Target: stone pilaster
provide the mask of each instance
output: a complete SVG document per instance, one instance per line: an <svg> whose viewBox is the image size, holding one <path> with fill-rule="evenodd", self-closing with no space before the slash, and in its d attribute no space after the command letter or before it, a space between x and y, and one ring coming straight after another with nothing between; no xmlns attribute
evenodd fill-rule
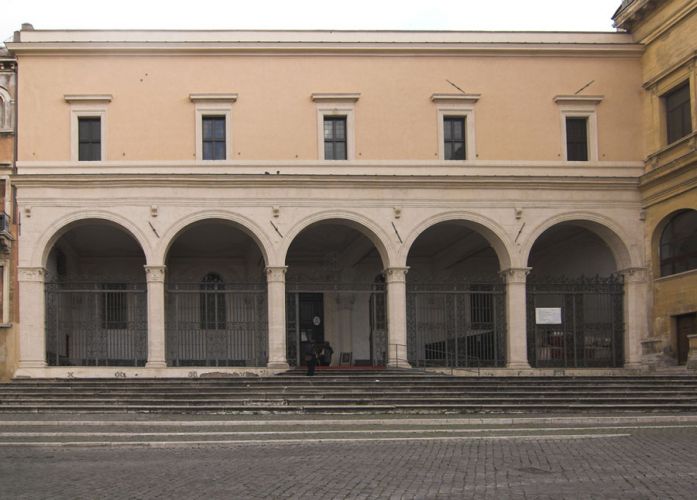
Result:
<svg viewBox="0 0 697 500"><path fill-rule="evenodd" d="M41 267L18 267L18 274L21 334L19 336L19 368L41 368L46 366L45 307L45 269Z"/></svg>
<svg viewBox="0 0 697 500"><path fill-rule="evenodd" d="M148 344L148 350L146 367L160 368L166 367L165 348L165 282L166 266L144 266L147 284Z"/></svg>
<svg viewBox="0 0 697 500"><path fill-rule="evenodd" d="M285 309L286 303L285 282L286 266L266 267L268 304L268 367L276 369L286 369L289 367L287 359L286 332L286 313Z"/></svg>
<svg viewBox="0 0 697 500"><path fill-rule="evenodd" d="M410 367L407 356L407 333L406 310L406 275L408 271L409 267L392 267L384 270L387 298L387 323L388 331L387 364L391 367Z"/></svg>
<svg viewBox="0 0 697 500"><path fill-rule="evenodd" d="M506 283L506 320L507 328L506 351L506 367L516 369L523 369L530 368L527 355L526 285L526 280L531 268L510 268L502 271L501 274L504 278Z"/></svg>
<svg viewBox="0 0 697 500"><path fill-rule="evenodd" d="M624 321L625 325L624 346L625 368L637 368L642 366L642 350L641 341L648 338L649 324L649 311L647 307L648 291L647 269L642 267L634 267L618 271L624 278Z"/></svg>

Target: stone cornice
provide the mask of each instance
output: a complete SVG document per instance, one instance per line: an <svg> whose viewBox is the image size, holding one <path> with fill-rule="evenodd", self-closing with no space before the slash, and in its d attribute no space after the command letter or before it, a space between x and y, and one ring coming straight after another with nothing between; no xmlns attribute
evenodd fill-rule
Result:
<svg viewBox="0 0 697 500"><path fill-rule="evenodd" d="M598 105L604 98L604 96L598 95L558 95L553 98L554 102L560 105Z"/></svg>
<svg viewBox="0 0 697 500"><path fill-rule="evenodd" d="M113 96L110 94L64 94L64 100L69 103L92 102L100 102L98 103L110 102L113 100Z"/></svg>
<svg viewBox="0 0 697 500"><path fill-rule="evenodd" d="M481 96L481 94L474 94L452 93L435 93L431 95L431 101L441 104L473 104L477 102Z"/></svg>
<svg viewBox="0 0 697 500"><path fill-rule="evenodd" d="M310 176L362 176L435 177L442 176L475 177L481 176L504 177L516 176L529 177L620 178L637 178L644 173L644 163L640 161L598 161L580 162L509 160L472 160L459 162L423 160L352 160L339 162L314 160L271 161L255 160L216 161L215 164L186 161L109 161L95 162L61 161L16 161L19 177L59 175L74 178L78 176L97 176L101 177L131 175L149 176L168 175L208 176L212 175L241 176L257 175Z"/></svg>
<svg viewBox="0 0 697 500"><path fill-rule="evenodd" d="M480 174L458 175L391 175L379 176L367 174L359 175L273 175L202 174L180 175L172 174L150 175L55 175L13 176L13 185L22 188L38 187L43 188L83 189L92 188L136 188L173 187L221 189L240 188L353 188L364 189L403 188L407 189L436 188L441 190L462 189L557 190L576 190L625 191L638 192L639 176L610 177L533 175L521 173L517 175L490 175Z"/></svg>
<svg viewBox="0 0 697 500"><path fill-rule="evenodd" d="M204 102L229 102L233 103L237 101L238 97L238 93L192 93L188 96L190 100L195 103Z"/></svg>
<svg viewBox="0 0 697 500"><path fill-rule="evenodd" d="M62 54L89 53L101 54L146 53L186 54L203 53L210 54L245 53L294 54L302 53L369 54L394 55L420 53L445 54L461 53L466 54L514 55L519 54L582 55L639 56L643 50L629 35L618 33L507 32L401 31L53 31L34 30L20 32L17 40L6 45L17 55L58 53Z"/></svg>
<svg viewBox="0 0 697 500"><path fill-rule="evenodd" d="M317 92L311 94L311 98L313 102L322 103L345 102L352 102L354 103L358 101L360 97L361 93L352 93L330 92Z"/></svg>

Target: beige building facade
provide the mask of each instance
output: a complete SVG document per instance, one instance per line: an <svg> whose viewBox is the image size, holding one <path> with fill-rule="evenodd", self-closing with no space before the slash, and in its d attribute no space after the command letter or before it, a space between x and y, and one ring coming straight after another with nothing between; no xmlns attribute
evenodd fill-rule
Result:
<svg viewBox="0 0 697 500"><path fill-rule="evenodd" d="M646 47L641 60L642 71L643 145L646 160L645 172L640 181L643 209L645 214L647 267L649 273L652 317L651 335L643 344L648 362L658 365L686 365L693 368L697 367L697 38L697 1L664 1L652 2L636 0L624 3L615 15L615 25L630 32L636 41Z"/></svg>
<svg viewBox="0 0 697 500"><path fill-rule="evenodd" d="M652 360L644 350L654 336L649 308L652 278L645 228L653 222L639 187L645 180L645 157L638 139L644 136L643 46L627 33L277 32L39 31L27 26L8 45L21 67L17 170L13 178L21 226L19 241L20 329L15 377L116 377L201 376L212 373L270 373L303 364L309 349L330 343L333 366L413 366L517 374L646 368Z"/></svg>

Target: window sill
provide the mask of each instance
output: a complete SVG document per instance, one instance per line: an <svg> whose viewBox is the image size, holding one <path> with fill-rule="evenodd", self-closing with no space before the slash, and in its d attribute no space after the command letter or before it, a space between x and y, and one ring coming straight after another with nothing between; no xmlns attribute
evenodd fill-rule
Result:
<svg viewBox="0 0 697 500"><path fill-rule="evenodd" d="M697 150L697 131L663 147L646 157L646 163L650 170L662 167L691 153Z"/></svg>
<svg viewBox="0 0 697 500"><path fill-rule="evenodd" d="M0 329L7 329L12 327L13 325L13 323L0 323Z"/></svg>
<svg viewBox="0 0 697 500"><path fill-rule="evenodd" d="M685 271L678 273L665 276L663 276L654 279L654 282L660 282L667 281L672 279L681 278L687 276L693 275L697 276L697 269L690 269L692 270Z"/></svg>

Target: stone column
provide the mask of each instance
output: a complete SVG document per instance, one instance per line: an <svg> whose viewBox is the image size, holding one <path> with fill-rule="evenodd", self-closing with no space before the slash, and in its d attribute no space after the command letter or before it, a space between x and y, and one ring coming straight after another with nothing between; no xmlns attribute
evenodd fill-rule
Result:
<svg viewBox="0 0 697 500"><path fill-rule="evenodd" d="M514 369L530 369L528 360L527 345L526 294L526 278L532 268L509 268L501 272L506 282L506 322L507 328L506 351L506 367Z"/></svg>
<svg viewBox="0 0 697 500"><path fill-rule="evenodd" d="M286 338L286 313L285 309L286 303L285 282L286 266L266 267L268 298L268 368L279 369L288 369Z"/></svg>
<svg viewBox="0 0 697 500"><path fill-rule="evenodd" d="M21 331L19 337L19 368L42 368L47 366L46 359L45 290L45 269L41 267L18 267L18 275Z"/></svg>
<svg viewBox="0 0 697 500"><path fill-rule="evenodd" d="M345 293L336 294L335 300L336 306L335 330L336 336L333 350L338 352L333 358L334 361L338 360L340 352L352 352L354 362L357 356L354 348L353 335L353 315L356 299L355 294ZM325 330L325 340L327 340L326 332Z"/></svg>
<svg viewBox="0 0 697 500"><path fill-rule="evenodd" d="M624 322L625 326L624 345L624 368L638 368L642 366L641 359L642 354L641 341L648 337L649 321L648 285L646 268L637 267L624 269L618 272L624 277Z"/></svg>
<svg viewBox="0 0 697 500"><path fill-rule="evenodd" d="M153 368L162 368L166 367L165 347L165 276L166 266L144 266L146 275L147 287L148 350L146 367Z"/></svg>
<svg viewBox="0 0 697 500"><path fill-rule="evenodd" d="M387 364L390 367L410 367L407 356L407 333L406 310L406 275L408 271L409 267L392 267L384 270L387 298L387 327L388 331Z"/></svg>

